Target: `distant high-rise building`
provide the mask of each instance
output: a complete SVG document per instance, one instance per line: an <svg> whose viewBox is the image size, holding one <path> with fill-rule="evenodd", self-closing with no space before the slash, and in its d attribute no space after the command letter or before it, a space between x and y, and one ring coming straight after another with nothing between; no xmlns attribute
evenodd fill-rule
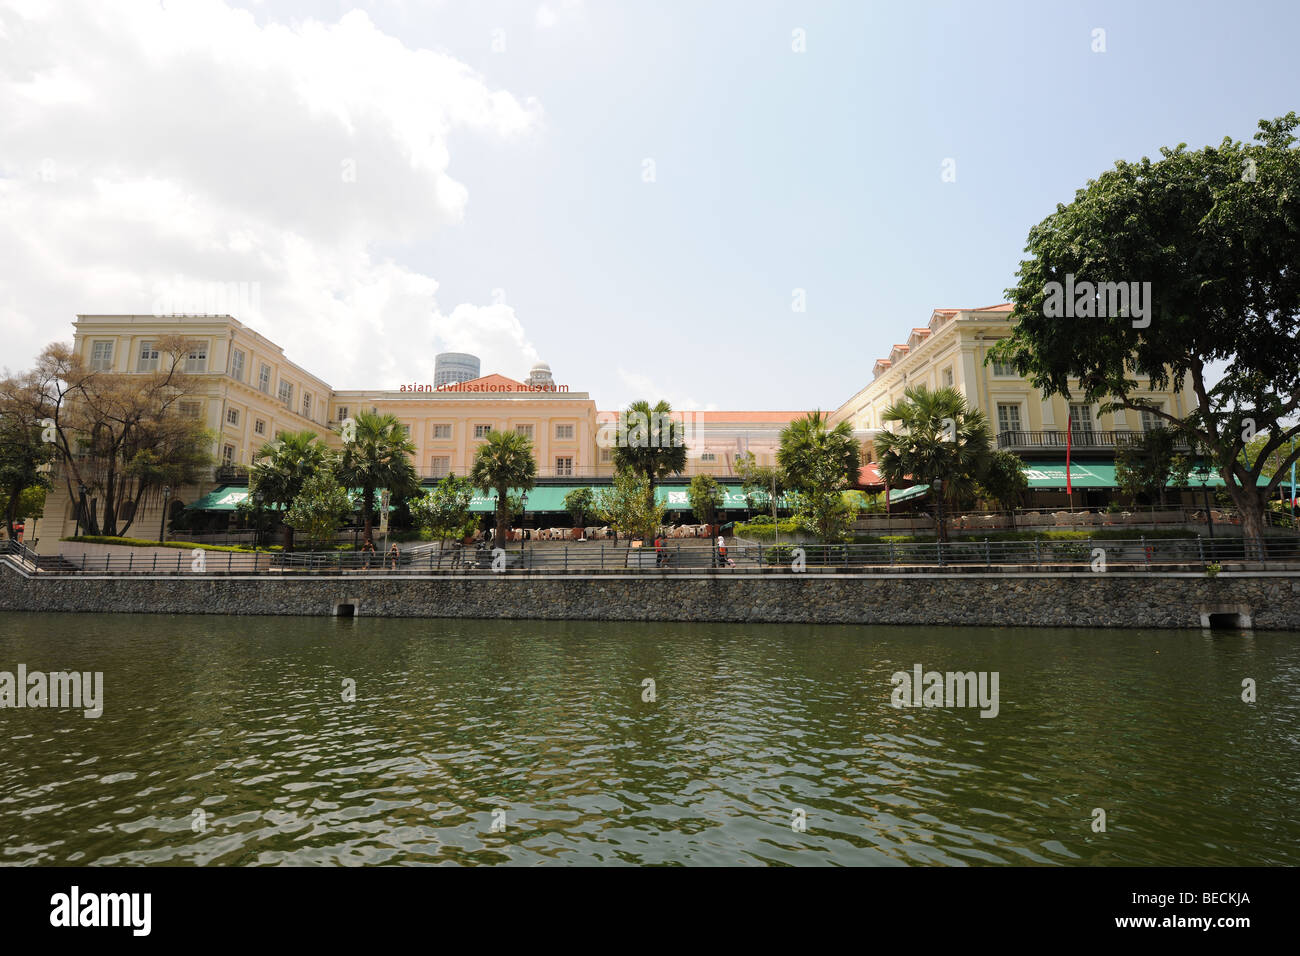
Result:
<svg viewBox="0 0 1300 956"><path fill-rule="evenodd" d="M480 361L477 356L465 353L445 352L437 355L435 361L434 386L437 387L469 381L480 377Z"/></svg>

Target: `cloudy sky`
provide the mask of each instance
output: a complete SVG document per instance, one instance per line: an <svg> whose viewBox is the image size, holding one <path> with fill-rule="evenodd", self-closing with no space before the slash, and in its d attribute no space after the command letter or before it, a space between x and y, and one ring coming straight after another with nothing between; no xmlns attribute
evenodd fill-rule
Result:
<svg viewBox="0 0 1300 956"><path fill-rule="evenodd" d="M735 0L645 3L575 0L298 3L207 0L0 0L0 366L25 368L48 341L70 340L74 314L179 311L239 282L249 284L229 309L339 389L431 381L434 353L446 349L479 353L485 370L521 377L536 359L549 361L559 382L590 392L605 409L642 396L694 408L833 408L867 382L873 361L938 307L979 307L1004 300L1030 227L1115 159L1154 154L1160 145L1251 137L1257 120L1300 108L1299 6L1283 3L787 3Z"/></svg>

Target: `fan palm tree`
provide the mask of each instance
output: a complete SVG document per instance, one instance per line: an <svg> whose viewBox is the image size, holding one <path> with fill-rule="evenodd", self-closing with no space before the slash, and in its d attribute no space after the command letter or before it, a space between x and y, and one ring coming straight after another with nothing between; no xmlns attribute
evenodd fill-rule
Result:
<svg viewBox="0 0 1300 956"><path fill-rule="evenodd" d="M495 490L497 495L496 512L495 546L504 549L506 529L510 522L510 509L509 494L512 489L531 490L538 473L531 440L516 431L489 431L485 444L478 448L469 477L474 486L483 490L485 494Z"/></svg>
<svg viewBox="0 0 1300 956"><path fill-rule="evenodd" d="M936 533L939 540L947 541L944 500L955 501L972 496L979 476L984 473L991 443L988 421L983 412L969 407L963 395L952 387L931 391L922 385L904 389L904 398L890 406L881 417L882 423L899 423L901 431L884 432L875 439L881 474L892 487L907 479L931 485L942 482L934 497L937 509Z"/></svg>
<svg viewBox="0 0 1300 956"><path fill-rule="evenodd" d="M612 458L616 469L621 472L629 472L645 477L648 483L648 497L653 502L655 481L682 472L686 469L687 455L684 425L673 416L670 404L661 399L652 407L646 399L632 402L620 418L617 443L613 451Z"/></svg>
<svg viewBox="0 0 1300 956"><path fill-rule="evenodd" d="M386 487L392 495L408 495L416 493L419 487L418 476L411 460L417 450L398 419L393 415L364 412L356 415L353 439L344 443L337 469L337 477L347 488L361 488L364 540L373 544L372 533L374 514L374 500L377 489Z"/></svg>
<svg viewBox="0 0 1300 956"><path fill-rule="evenodd" d="M306 431L280 433L275 440L265 444L257 451L255 460L250 470L249 485L250 495L271 506L278 506L281 516L290 508L309 478L333 464L333 454L313 431ZM284 524L284 551L292 550L294 533L293 528Z"/></svg>
<svg viewBox="0 0 1300 956"><path fill-rule="evenodd" d="M802 418L793 420L781 430L777 461L789 486L806 494L824 491L827 484L843 481L843 488L856 480L860 465L860 447L847 420L830 427L828 415L815 411Z"/></svg>

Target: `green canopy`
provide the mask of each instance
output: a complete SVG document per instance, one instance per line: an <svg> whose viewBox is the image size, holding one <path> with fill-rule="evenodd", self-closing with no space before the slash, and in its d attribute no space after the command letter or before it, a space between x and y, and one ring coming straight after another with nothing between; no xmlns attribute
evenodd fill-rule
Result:
<svg viewBox="0 0 1300 956"><path fill-rule="evenodd" d="M920 484L901 489L891 489L888 493L888 501L891 506L896 503L920 496L928 492L930 486L927 484Z"/></svg>
<svg viewBox="0 0 1300 956"><path fill-rule="evenodd" d="M1070 463L1070 484L1076 488L1118 488L1115 465L1111 462L1074 462ZM1066 485L1066 467L1063 461L1044 462L1038 461L1029 461L1024 464L1024 471L1029 482L1029 489L1064 489ZM1219 473L1213 472L1206 480L1204 487L1224 487L1225 483ZM1195 490L1203 487L1200 478L1193 472L1184 488ZM1260 482L1265 485L1268 480L1261 477ZM1170 483L1169 487L1174 488L1180 487Z"/></svg>
<svg viewBox="0 0 1300 956"><path fill-rule="evenodd" d="M186 511L235 511L239 505L249 497L249 489L244 486L222 486L198 499L185 507ZM354 498L362 496L362 489L356 488L348 492ZM383 489L376 489L376 495L382 500ZM278 510L278 506L268 504L267 509ZM395 505L390 504L389 511L395 510Z"/></svg>
<svg viewBox="0 0 1300 956"><path fill-rule="evenodd" d="M571 492L580 488L591 488L597 495L608 485L538 485L527 492L525 507L526 513L561 513L565 511L564 498ZM665 485L655 485L656 501L671 511L686 511L690 509L688 490L685 486ZM748 508L741 484L720 484L719 488L723 498L721 506L722 510L742 510ZM474 512L491 512L495 510L496 495L495 491L485 495L478 489L471 501L470 510ZM513 489L511 494L521 494L520 489Z"/></svg>

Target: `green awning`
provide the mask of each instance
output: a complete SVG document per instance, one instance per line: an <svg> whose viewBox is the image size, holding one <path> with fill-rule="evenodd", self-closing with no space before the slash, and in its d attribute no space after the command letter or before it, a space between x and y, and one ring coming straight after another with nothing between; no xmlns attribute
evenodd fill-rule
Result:
<svg viewBox="0 0 1300 956"><path fill-rule="evenodd" d="M596 495L609 485L539 485L528 491L525 507L526 513L552 512L561 513L565 511L564 498L575 489L590 487ZM688 490L685 486L655 485L656 500L670 511L690 511ZM742 510L748 508L741 484L718 484L723 497L721 510ZM481 490L477 490L469 505L472 512L494 512L496 505L496 493L483 494ZM520 494L517 488L511 494Z"/></svg>
<svg viewBox="0 0 1300 956"><path fill-rule="evenodd" d="M249 489L245 486L223 486L200 498L185 508L186 511L235 511L240 504L249 497ZM355 498L360 498L363 489L350 489L349 494ZM376 496L382 499L383 489L376 489ZM267 505L268 510L279 510L277 505ZM389 511L397 509L395 505L390 504Z"/></svg>
<svg viewBox="0 0 1300 956"><path fill-rule="evenodd" d="M247 487L237 486L222 486L188 505L184 510L191 511L234 511L240 503L248 497L249 492Z"/></svg>
<svg viewBox="0 0 1300 956"><path fill-rule="evenodd" d="M902 489L890 489L888 493L888 502L891 506L895 503L917 497L924 494L929 491L930 486L927 484L919 484Z"/></svg>
<svg viewBox="0 0 1300 956"><path fill-rule="evenodd" d="M1076 488L1118 488L1114 462L1070 462L1070 484ZM1031 490L1066 489L1066 467L1063 461L1048 462L1030 461L1023 466ZM1186 485L1180 486L1170 483L1168 487L1196 490L1202 487L1221 488L1226 484L1217 472L1210 474L1204 485L1194 471L1189 477ZM1260 484L1267 484L1267 479L1261 477Z"/></svg>

